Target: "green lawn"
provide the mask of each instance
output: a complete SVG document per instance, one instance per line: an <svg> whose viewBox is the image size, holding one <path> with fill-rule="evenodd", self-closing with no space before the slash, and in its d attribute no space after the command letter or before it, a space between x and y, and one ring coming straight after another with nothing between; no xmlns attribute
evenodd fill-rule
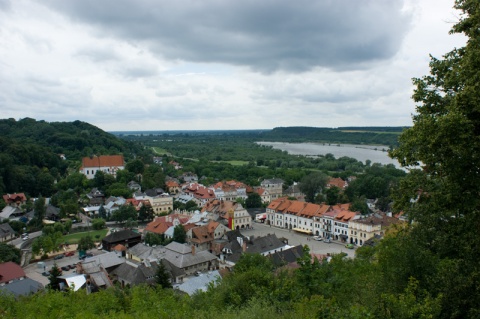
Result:
<svg viewBox="0 0 480 319"><path fill-rule="evenodd" d="M83 232L65 235L63 238L64 242L68 242L70 244L77 244L80 239L81 238L90 235L94 241L97 241L97 238L95 236L99 234L100 236L99 240L103 239L106 235L108 231L107 229L104 229L100 230L94 230L86 232Z"/></svg>

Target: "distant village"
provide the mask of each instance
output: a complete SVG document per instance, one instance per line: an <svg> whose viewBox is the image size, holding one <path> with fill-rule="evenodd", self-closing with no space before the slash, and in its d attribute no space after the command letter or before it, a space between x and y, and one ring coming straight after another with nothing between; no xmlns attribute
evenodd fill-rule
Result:
<svg viewBox="0 0 480 319"><path fill-rule="evenodd" d="M154 282L157 269L160 265L166 269L173 287L187 295L203 290L232 271L243 253L259 254L270 258L277 267L298 267L295 262L305 253L302 245L290 245L288 239L273 234L276 228L299 234L310 240L338 243L352 249L366 245L373 245L383 237L388 227L404 222L403 216L377 210L373 201L367 203L372 212L366 216L351 210L349 203L333 205L307 203L297 184L285 185L283 180L276 178L262 180L259 187L253 187L234 180L220 181L212 185L202 185L197 175L188 171L180 178L167 178L165 187L143 190L137 181L127 183L133 194L132 198L114 197L105 198L101 190L94 188L88 194L88 202L74 218L85 225L100 216L102 209L111 217L115 211L126 205L133 206L138 212L145 206L153 212L154 218L143 225L131 228L112 222L107 223L108 232L94 252L82 259L75 257L76 261L62 267L64 271L59 277L62 289L85 289L89 292L110 287L116 283L122 287ZM43 289L45 285L38 281L45 272L46 261L34 260L28 246L33 241L28 236L14 231L7 222L0 225L0 238L1 242L14 243L23 251L21 265L11 262L0 264L0 289L17 295L28 294ZM80 172L92 180L98 170L113 175L125 168L123 156L117 155L84 158ZM33 217L34 211L25 212L20 208L28 201L24 193L2 194L6 205L0 213L0 220L27 220ZM185 244L172 241L166 245L149 245L144 238L150 234L158 235L165 239L173 240L175 230L180 224L186 233ZM47 199L44 224L61 222L58 208L49 204ZM261 199L263 208L247 209L240 203L256 192ZM264 236L248 236L244 232L260 224L267 226L272 232ZM347 186L349 181L331 177L325 187L338 187L342 192ZM59 265L66 260L68 250L63 249L49 256ZM193 201L198 209L191 211L174 209L174 202L186 204ZM181 164L172 161L168 163L181 170ZM328 258L328 256L319 256L312 253L312 258ZM153 158L160 165L162 158Z"/></svg>

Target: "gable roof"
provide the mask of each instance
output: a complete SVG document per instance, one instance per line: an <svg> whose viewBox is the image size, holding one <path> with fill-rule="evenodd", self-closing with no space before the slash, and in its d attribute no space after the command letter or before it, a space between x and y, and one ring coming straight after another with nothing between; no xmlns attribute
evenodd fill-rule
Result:
<svg viewBox="0 0 480 319"><path fill-rule="evenodd" d="M246 252L249 253L259 253L261 254L271 250L279 249L285 247L285 243L283 243L280 239L279 240L275 234L268 234L268 235L261 237L256 237L252 242L247 244L247 247Z"/></svg>
<svg viewBox="0 0 480 319"><path fill-rule="evenodd" d="M3 195L3 198L6 204L20 203L26 201L27 199L24 193L14 193L12 194L7 194Z"/></svg>
<svg viewBox="0 0 480 319"><path fill-rule="evenodd" d="M292 263L297 262L297 259L302 257L304 254L303 247L302 245L298 245L296 246L286 250L278 251L268 256L272 261L274 265L278 267L283 265Z"/></svg>
<svg viewBox="0 0 480 319"><path fill-rule="evenodd" d="M15 232L12 228L8 223L2 223L4 224L0 224L0 238L5 238L9 236L11 236L15 234Z"/></svg>
<svg viewBox="0 0 480 319"><path fill-rule="evenodd" d="M44 288L41 283L29 278L26 278L22 280L16 280L9 284L0 286L0 295L2 291L6 293L10 293L17 297L23 295L29 295L43 289Z"/></svg>
<svg viewBox="0 0 480 319"><path fill-rule="evenodd" d="M83 157L82 160L82 167L84 168L95 167L113 167L124 166L124 159L122 155L100 155L102 156L87 157Z"/></svg>
<svg viewBox="0 0 480 319"><path fill-rule="evenodd" d="M10 261L10 262L1 263L0 266L0 284L4 283L8 283L9 281L26 277L26 275L24 271L19 265L15 263Z"/></svg>
<svg viewBox="0 0 480 319"><path fill-rule="evenodd" d="M108 243L112 243L120 241L123 241L128 239L137 238L141 237L141 235L129 229L124 229L126 230L117 231L112 233L105 237L104 237L102 241L104 241Z"/></svg>

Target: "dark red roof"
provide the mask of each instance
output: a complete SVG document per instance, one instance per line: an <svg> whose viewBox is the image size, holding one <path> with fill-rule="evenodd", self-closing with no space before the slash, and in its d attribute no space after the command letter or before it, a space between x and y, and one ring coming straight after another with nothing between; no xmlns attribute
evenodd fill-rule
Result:
<svg viewBox="0 0 480 319"><path fill-rule="evenodd" d="M13 262L7 262L0 264L0 284L5 283L7 283L12 280L21 278L26 277L26 275L23 269L17 264Z"/></svg>

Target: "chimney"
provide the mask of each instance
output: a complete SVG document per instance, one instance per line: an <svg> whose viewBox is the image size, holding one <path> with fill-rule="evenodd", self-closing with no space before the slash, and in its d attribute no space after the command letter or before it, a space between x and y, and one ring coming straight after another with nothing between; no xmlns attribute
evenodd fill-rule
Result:
<svg viewBox="0 0 480 319"><path fill-rule="evenodd" d="M193 245L191 247L191 251L193 257L195 254L195 246Z"/></svg>

